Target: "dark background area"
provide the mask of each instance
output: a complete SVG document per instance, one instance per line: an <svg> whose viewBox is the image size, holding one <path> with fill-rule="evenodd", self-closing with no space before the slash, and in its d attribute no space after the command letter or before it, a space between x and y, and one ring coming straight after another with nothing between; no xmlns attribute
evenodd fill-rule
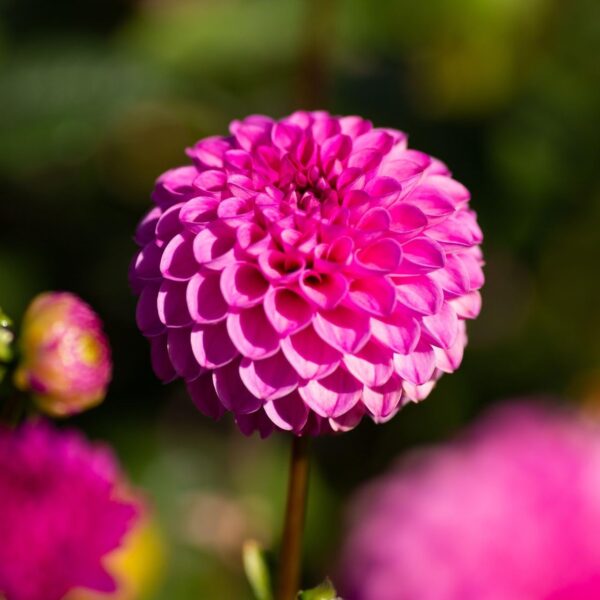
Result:
<svg viewBox="0 0 600 600"><path fill-rule="evenodd" d="M344 502L359 483L383 470L410 447L447 438L494 401L535 394L555 396L569 402L600 405L600 184L598 161L600 146L600 3L593 0L431 0L427 2L351 0L88 0L3 0L0 5L0 304L17 322L30 299L42 290L72 290L91 303L104 319L114 352L114 382L103 406L68 422L114 445L135 483L144 488L157 513L167 554L164 580L156 598L249 598L240 567L239 546L251 534L275 547L280 533L288 439L277 434L266 442L241 437L228 417L216 425L195 411L181 384L160 385L151 372L147 345L134 323L135 301L127 286L127 268L135 249L131 234L147 208L154 179L166 169L185 162L184 149L202 136L225 133L229 121L255 112L280 117L298 108L323 108L337 114L359 114L378 124L409 132L411 146L442 158L471 192L485 237L486 283L482 316L469 327L470 342L460 371L442 380L426 402L408 407L387 425L366 424L343 436L316 440L306 559L306 582L318 582L334 559Z"/></svg>

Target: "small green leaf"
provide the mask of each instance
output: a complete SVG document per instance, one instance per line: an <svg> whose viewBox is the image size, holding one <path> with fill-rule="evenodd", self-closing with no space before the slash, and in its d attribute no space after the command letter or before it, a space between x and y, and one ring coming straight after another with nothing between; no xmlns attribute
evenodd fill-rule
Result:
<svg viewBox="0 0 600 600"><path fill-rule="evenodd" d="M340 600L330 580L328 579L321 584L313 589L300 592L298 598L300 600Z"/></svg>
<svg viewBox="0 0 600 600"><path fill-rule="evenodd" d="M247 540L243 546L243 559L244 569L250 585L257 600L272 600L273 597L272 592L269 572L266 561L264 556L264 552L259 543L254 540Z"/></svg>

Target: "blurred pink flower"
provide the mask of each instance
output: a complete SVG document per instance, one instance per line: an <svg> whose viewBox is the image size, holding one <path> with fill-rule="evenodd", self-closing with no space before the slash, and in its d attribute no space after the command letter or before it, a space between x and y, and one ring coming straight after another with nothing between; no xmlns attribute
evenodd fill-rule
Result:
<svg viewBox="0 0 600 600"><path fill-rule="evenodd" d="M600 596L600 427L569 413L536 405L518 404L493 410L470 434L453 443L418 454L363 491L350 512L350 530L343 549L338 582L345 600L594 600Z"/></svg>
<svg viewBox="0 0 600 600"><path fill-rule="evenodd" d="M114 583L100 562L106 554L117 548L136 514L136 508L132 503L119 499L116 492L121 476L114 458L107 448L91 445L75 432L59 432L43 422L33 422L16 431L0 430L0 595L4 594L7 600L60 600L71 588L82 587L109 592L115 589Z"/></svg>
<svg viewBox="0 0 600 600"><path fill-rule="evenodd" d="M85 302L75 295L67 292L48 292L38 296L27 309L23 322L20 339L21 361L15 375L15 383L22 390L31 392L40 408L52 416L70 415L94 406L104 399L112 370L109 346L99 317Z"/></svg>
<svg viewBox="0 0 600 600"><path fill-rule="evenodd" d="M181 376L200 410L215 419L230 410L244 433L258 429L264 436L275 427L302 435L354 428L365 413L379 423L392 417L405 402L423 399L443 372L453 372L461 361L466 339L464 320L478 315L483 281L479 244L483 238L474 214L468 207L469 192L451 177L445 165L423 153L408 149L404 132L378 128L358 117L334 117L324 112L298 112L279 121L257 115L230 124L230 136L204 139L187 151L194 164L169 171L159 178L153 196L155 206L139 225L135 238L141 247L132 264L131 283L138 294L137 325L150 340L153 367L165 382ZM209 370L215 390L201 376Z"/></svg>

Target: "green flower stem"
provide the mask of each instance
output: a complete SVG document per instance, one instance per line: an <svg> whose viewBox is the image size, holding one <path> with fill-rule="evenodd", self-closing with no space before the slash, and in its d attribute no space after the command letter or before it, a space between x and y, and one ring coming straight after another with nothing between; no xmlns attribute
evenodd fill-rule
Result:
<svg viewBox="0 0 600 600"><path fill-rule="evenodd" d="M302 547L302 538L304 526L308 486L309 464L309 438L305 436L293 436L287 500L277 595L277 600L295 600L298 594Z"/></svg>

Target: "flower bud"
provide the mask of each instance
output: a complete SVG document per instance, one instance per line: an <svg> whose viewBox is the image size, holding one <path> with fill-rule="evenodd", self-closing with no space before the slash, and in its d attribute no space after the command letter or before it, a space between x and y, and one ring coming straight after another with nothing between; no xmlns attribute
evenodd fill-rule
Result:
<svg viewBox="0 0 600 600"><path fill-rule="evenodd" d="M65 416L77 413L96 405L104 399L112 370L109 345L99 318L91 308L77 296L64 292L47 292L36 297L27 310L23 322L19 344L21 353L20 362L15 375L15 383L20 389L31 393L42 411L53 416Z"/></svg>

